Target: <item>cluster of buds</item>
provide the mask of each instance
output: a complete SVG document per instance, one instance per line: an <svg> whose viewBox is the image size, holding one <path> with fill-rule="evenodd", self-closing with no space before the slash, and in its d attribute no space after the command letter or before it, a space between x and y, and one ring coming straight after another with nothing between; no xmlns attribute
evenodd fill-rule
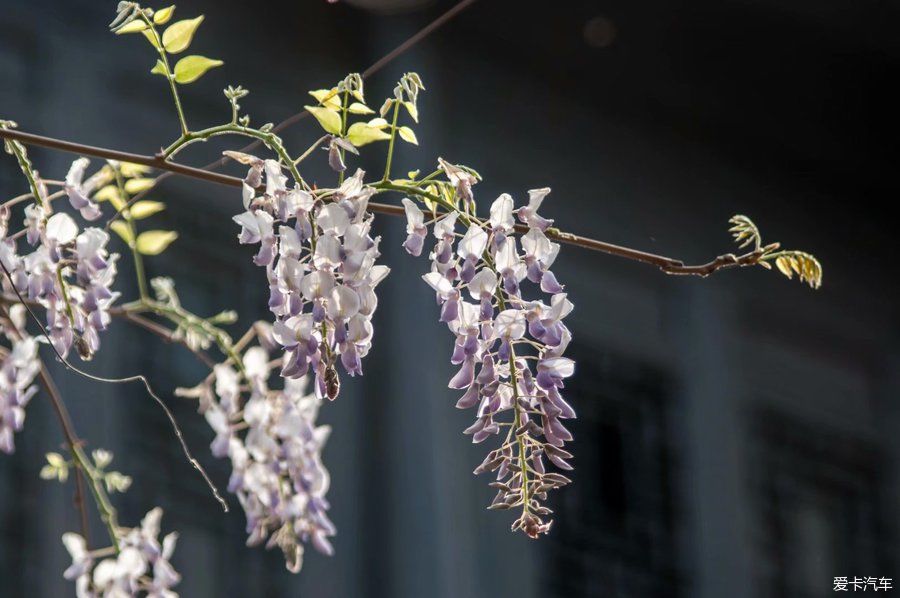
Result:
<svg viewBox="0 0 900 598"><path fill-rule="evenodd" d="M269 389L268 381L278 360L270 361L268 352L262 345L247 349L237 370L228 362L215 366L214 371L200 386L179 394L199 398L201 411L216 434L211 446L214 456L230 458L233 470L228 489L237 495L247 517L248 546L266 542L267 547L278 546L284 552L287 569L295 573L301 569L304 543L309 542L320 552L331 555L333 551L329 538L337 532L326 514L329 506L325 496L331 479L321 460L321 451L330 433L330 427L315 425L320 399L306 391L306 378L286 378L282 390ZM258 323L261 344L274 348L275 344L269 325Z"/></svg>
<svg viewBox="0 0 900 598"><path fill-rule="evenodd" d="M39 371L37 340L20 332L25 330L25 306L14 305L4 314L0 314L0 331L10 344L10 349L0 346L0 451L10 454L14 452L14 434L23 428L25 417L25 407L37 390L33 382Z"/></svg>
<svg viewBox="0 0 900 598"><path fill-rule="evenodd" d="M177 598L178 594L171 590L181 579L170 563L178 535L174 532L167 534L160 543L159 538L162 509L156 507L143 518L140 528L117 528L117 547L92 551L88 549L85 538L75 533L64 533L62 540L72 559L72 564L64 573L65 579L75 580L77 598L123 597L144 595L150 598Z"/></svg>
<svg viewBox="0 0 900 598"><path fill-rule="evenodd" d="M243 188L244 212L233 218L241 227L239 241L244 244L260 244L253 262L266 268L270 291L269 308L275 317L274 337L284 350L281 376L290 379L301 378L311 369L314 374L316 396L333 400L339 395L340 385L336 364L339 359L346 372L352 376L362 373L361 360L370 350L373 333L371 319L378 303L374 288L390 271L386 266L377 265L379 237L370 237L372 217L367 210L368 200L375 191L363 183L364 172L360 169L337 189L315 195L296 184L289 189L280 163L274 160L262 160L249 155L227 152L230 157L250 166Z"/></svg>
<svg viewBox="0 0 900 598"><path fill-rule="evenodd" d="M477 407L477 419L465 432L477 443L504 432L501 447L491 451L474 473L496 472L496 481L491 484L498 492L490 508L501 509L521 508L521 515L512 526L535 538L548 531L552 522L541 519L552 512L541 503L549 490L569 483L569 478L546 470L545 459L560 469L569 470L571 454L562 447L572 437L560 420L576 417L574 411L560 394L564 379L574 373L574 361L562 356L572 336L562 320L573 308L550 269L560 248L544 232L552 222L538 215L538 208L550 189L531 190L529 204L516 210L511 196L503 194L492 204L489 221L482 222L475 218L471 186L475 180L461 168L441 161L440 165L468 206L461 212L453 211L438 218L432 228L437 243L430 255L431 271L422 278L434 289L441 309L440 319L456 337L451 362L461 367L449 382L449 388L465 391L456 407L465 408ZM414 255L420 254L426 233L425 215L412 200L403 199L409 227L405 248ZM527 280L549 296L549 303L523 299L522 284ZM515 216L527 227L527 234L516 236ZM457 244L457 226L462 220L466 230Z"/></svg>

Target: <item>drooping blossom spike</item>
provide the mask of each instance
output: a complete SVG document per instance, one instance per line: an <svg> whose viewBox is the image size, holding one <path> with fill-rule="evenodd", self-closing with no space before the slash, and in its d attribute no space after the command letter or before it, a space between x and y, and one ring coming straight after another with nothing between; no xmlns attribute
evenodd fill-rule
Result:
<svg viewBox="0 0 900 598"><path fill-rule="evenodd" d="M111 290L116 276L116 262L119 256L108 252L109 233L94 227L81 231L72 217L65 213L55 213L44 219L45 211L36 204L32 204L25 209L28 234L34 234L34 251L21 257L16 254L16 245L10 238L0 242L0 255L12 276L17 290L46 309L46 326L54 348L65 357L74 343L82 359L90 359L100 346L100 333L107 328L111 318L108 311L120 294ZM32 218L38 218L39 222L33 223Z"/></svg>
<svg viewBox="0 0 900 598"><path fill-rule="evenodd" d="M572 437L561 421L575 417L575 412L560 394L565 379L574 374L575 363L562 355L572 336L562 320L572 311L572 305L550 269L560 248L543 234L550 222L536 214L549 189L531 191L529 205L516 211L512 197L504 193L492 205L487 223L467 216L468 227L454 252L456 212L439 218L434 225L435 246L431 254L431 271L422 277L433 290L440 308L440 318L455 336L451 362L458 367L447 386L465 392L456 404L459 409L478 408L475 422L464 431L477 444L500 434L502 446L491 451L474 473L496 472L496 481L490 485L498 490L490 509L520 509L520 515L512 526L535 538L549 531L552 522L544 520L551 511L541 504L548 490L563 486L571 481L559 473L547 472L545 459L562 470L570 470L571 453L562 448ZM549 306L538 300L527 300L522 297L535 288L551 295ZM412 235L419 222L415 206L405 205ZM516 232L514 214L529 228L521 237Z"/></svg>
<svg viewBox="0 0 900 598"><path fill-rule="evenodd" d="M370 349L373 334L371 320L377 301L374 290L390 269L377 265L379 238L370 235L372 217L367 208L373 189L363 184L364 171L359 170L327 195L325 202L296 183L290 188L280 162L232 152L228 155L251 167L243 187L244 211L233 218L241 227L239 243L260 245L253 262L265 268L270 291L269 308L274 317L274 337L284 350L281 375L287 378L299 378L313 371L317 396L335 399L339 393L338 363L351 376L363 374L362 360Z"/></svg>
<svg viewBox="0 0 900 598"><path fill-rule="evenodd" d="M229 457L232 467L229 490L237 495L247 519L248 545L278 546L284 553L287 568L294 573L300 570L305 544L310 543L320 552L330 555L333 551L329 538L337 532L327 515L329 506L326 495L330 482L329 475L321 460L321 452L331 428L315 424L321 399L307 391L307 378L286 378L282 390L271 389L268 383L273 365L265 348L261 345L252 347L244 353L241 372L229 364L215 366L213 379L190 391L179 391L182 395L199 397L201 411L215 434L211 447L215 457ZM351 318L346 343L363 344L368 331L362 317L357 314ZM265 324L258 324L261 342L271 334L278 343L289 344L283 337L291 327L277 322L270 334ZM296 318L312 318L307 313ZM291 350L299 350L298 342Z"/></svg>

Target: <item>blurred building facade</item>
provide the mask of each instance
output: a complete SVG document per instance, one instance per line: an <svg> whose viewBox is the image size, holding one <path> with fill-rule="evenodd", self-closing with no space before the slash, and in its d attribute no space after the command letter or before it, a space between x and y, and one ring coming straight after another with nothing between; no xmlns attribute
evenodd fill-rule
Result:
<svg viewBox="0 0 900 598"><path fill-rule="evenodd" d="M752 216L768 239L811 251L825 263L825 286L817 293L764 270L723 272L707 280L674 278L616 258L564 247L556 269L577 307L570 320L579 369L566 390L580 417L574 424L575 484L556 495L557 526L538 543L508 532L509 517L483 509L491 498L487 480L470 475L486 449L461 435L472 414L457 412L449 390L451 338L439 323L431 294L418 278L428 265L402 252L403 222L378 219L385 262L394 268L381 290L375 340L362 380L347 380L340 400L323 408L322 418L335 426L324 457L332 473L333 517L340 530L333 559L310 554L300 576L284 572L280 555L243 547L243 514L223 515L185 462L164 417L141 389L96 385L55 370L82 436L115 452L118 467L135 477L135 487L118 500L124 521L135 521L154 504L165 507L164 528L182 532L175 560L183 596L702 596L823 596L836 576L896 577L900 460L900 348L890 226L873 205L898 191L890 165L884 76L896 71L900 49L889 33L898 13L890 3L706 2L573 2L563 8L497 1L479 3L370 81L369 97L386 96L399 73L415 69L425 79L419 149L400 148L401 167L429 169L438 156L473 165L486 177L475 191L484 203L505 190L521 200L529 187L552 186L545 212L572 231L700 263L730 250L726 219L737 212ZM178 133L165 88L148 73L154 58L139 38L116 38L105 31L115 3L10 0L0 20L0 117L16 119L24 130L149 154ZM227 62L186 90L187 113L200 124L228 118L221 87L241 83L252 91L245 103L256 122L277 121L302 108L306 90L330 85L349 71L362 69L452 4L407 3L398 15L345 4L273 2L256 14L243 3L202 1L180 3L179 16L208 15L192 50ZM69 561L58 536L78 526L68 491L36 478L44 454L61 441L49 408L39 397L32 401L16 455L0 461L0 596L57 596L73 590L60 576ZM150 261L151 274L173 276L184 303L200 314L237 308L244 324L266 317L264 277L237 243L231 217L241 201L231 189L172 179L155 194L169 206L157 222L182 234L167 255ZM147 373L166 394L205 375L188 354L116 324L90 370L105 374ZM170 399L193 447L223 486L228 469L206 454L211 434L191 403ZM62 177L72 156L34 150L35 161L46 176ZM17 195L23 186L13 160L0 161L1 196ZM306 147L316 134L311 121L284 136L295 147ZM185 151L185 162L204 164L226 144ZM119 279L127 285L132 270L123 262ZM377 158L361 165L377 172Z"/></svg>

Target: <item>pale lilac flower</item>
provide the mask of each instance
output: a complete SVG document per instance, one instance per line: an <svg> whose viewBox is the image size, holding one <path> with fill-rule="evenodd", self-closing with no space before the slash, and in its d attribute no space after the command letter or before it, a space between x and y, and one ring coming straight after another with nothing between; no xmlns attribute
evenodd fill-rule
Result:
<svg viewBox="0 0 900 598"><path fill-rule="evenodd" d="M64 187L72 207L79 211L85 220L92 221L100 217L102 213L97 203L91 200L90 197L103 177L99 174L84 181L85 172L90 162L87 158L81 157L73 162L66 177Z"/></svg>
<svg viewBox="0 0 900 598"><path fill-rule="evenodd" d="M450 183L456 188L457 194L461 200L465 209L474 208L474 200L472 192L472 186L478 182L477 177L460 167L450 163L438 157L439 167L444 171Z"/></svg>
<svg viewBox="0 0 900 598"><path fill-rule="evenodd" d="M26 232L26 239L29 244L33 246L37 244L42 238L46 223L47 217L45 209L36 202L25 207L24 212L25 215L24 224Z"/></svg>
<svg viewBox="0 0 900 598"><path fill-rule="evenodd" d="M20 336L19 331L24 331L24 310L20 304L10 309L10 316L14 324L14 329L10 328L0 320L0 330L12 345L10 350L0 347L0 451L10 454L14 452L14 434L23 428L25 417L25 408L37 390L33 382L39 371L37 339L27 336Z"/></svg>
<svg viewBox="0 0 900 598"><path fill-rule="evenodd" d="M427 235L427 229L424 224L424 214L418 206L408 198L404 198L402 202L404 206L407 219L407 232L408 236L403 246L407 252L414 256L420 256L423 247L424 240Z"/></svg>
<svg viewBox="0 0 900 598"><path fill-rule="evenodd" d="M529 191L529 202L527 206L522 207L517 210L517 214L520 221L527 225L529 228L544 231L553 223L553 220L549 220L542 217L537 213L544 199L550 192L550 188L534 189Z"/></svg>
<svg viewBox="0 0 900 598"><path fill-rule="evenodd" d="M513 214L514 204L512 197L508 194L504 193L497 198L492 205L490 211L490 219L489 221L491 229L496 232L507 233L513 230L514 224Z"/></svg>
<svg viewBox="0 0 900 598"><path fill-rule="evenodd" d="M539 228L531 228L521 239L522 246L524 253L524 259L528 279L541 285L541 289L547 293L558 293L562 291L562 287L557 281L554 274L549 270L558 255L560 247L557 243L550 241Z"/></svg>

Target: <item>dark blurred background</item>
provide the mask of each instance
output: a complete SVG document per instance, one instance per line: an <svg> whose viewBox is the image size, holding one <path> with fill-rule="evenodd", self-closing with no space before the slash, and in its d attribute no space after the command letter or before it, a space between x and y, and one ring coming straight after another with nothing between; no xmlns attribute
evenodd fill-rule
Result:
<svg viewBox="0 0 900 598"><path fill-rule="evenodd" d="M486 451L461 435L473 414L454 410L455 393L446 389L452 342L420 277L428 265L402 253L403 221L378 218L384 258L394 272L381 286L374 347L363 379L346 379L344 393L320 415L335 428L324 456L333 476L332 515L339 528L333 559L309 552L302 574L284 572L281 555L245 547L241 510L223 516L183 458L163 415L139 387L99 386L57 371L81 435L115 452L118 468L135 476L134 488L118 500L124 522L133 522L156 503L165 508L164 528L182 532L175 558L182 596L497 597L830 596L835 576L896 577L900 461L900 344L892 205L897 196L896 118L900 4L888 0L480 1L367 83L367 95L376 107L403 71L416 70L424 79L418 149L400 147L396 169L432 168L438 156L472 165L486 178L475 190L484 205L505 190L522 200L530 187L552 186L544 211L566 230L699 263L731 250L726 220L738 212L753 217L766 239L815 253L825 266L824 287L816 292L763 269L724 272L706 280L668 277L649 267L566 246L555 269L577 307L570 319L578 368L567 392L580 417L574 424L575 484L556 494L557 525L538 543L508 532L511 516L484 510L492 492L470 473ZM117 38L106 32L116 2L3 0L0 15L0 117L15 119L26 131L149 154L179 134L166 87L148 72L155 58L140 36ZM240 83L252 91L243 103L257 123L282 120L309 102L306 90L329 86L351 71L360 71L447 9L450 1L390 0L245 2L182 0L175 17L208 15L191 49L227 62L184 91L190 122L200 126L228 119L222 87ZM200 314L238 308L244 325L267 316L264 276L234 239L240 200L234 189L172 178L153 193L170 208L150 224L178 229L182 236L163 257L149 259L150 273L173 275L185 304ZM61 441L46 400L31 402L16 456L0 458L0 596L55 596L73 593L60 574L69 562L58 536L78 527L69 489L37 479L43 455ZM186 352L116 322L91 370L102 374L148 373L162 391L196 383L204 373ZM221 485L228 467L208 456L211 433L191 402L169 399L192 444ZM32 150L44 176L62 178L73 156ZM13 160L0 161L0 191L5 198L25 190ZM284 134L288 145L302 150L319 134L311 118ZM190 148L180 160L201 165L235 143ZM122 259L120 281L133 296L130 265ZM323 167L313 166L307 178L331 181ZM383 146L361 165L378 170Z"/></svg>

